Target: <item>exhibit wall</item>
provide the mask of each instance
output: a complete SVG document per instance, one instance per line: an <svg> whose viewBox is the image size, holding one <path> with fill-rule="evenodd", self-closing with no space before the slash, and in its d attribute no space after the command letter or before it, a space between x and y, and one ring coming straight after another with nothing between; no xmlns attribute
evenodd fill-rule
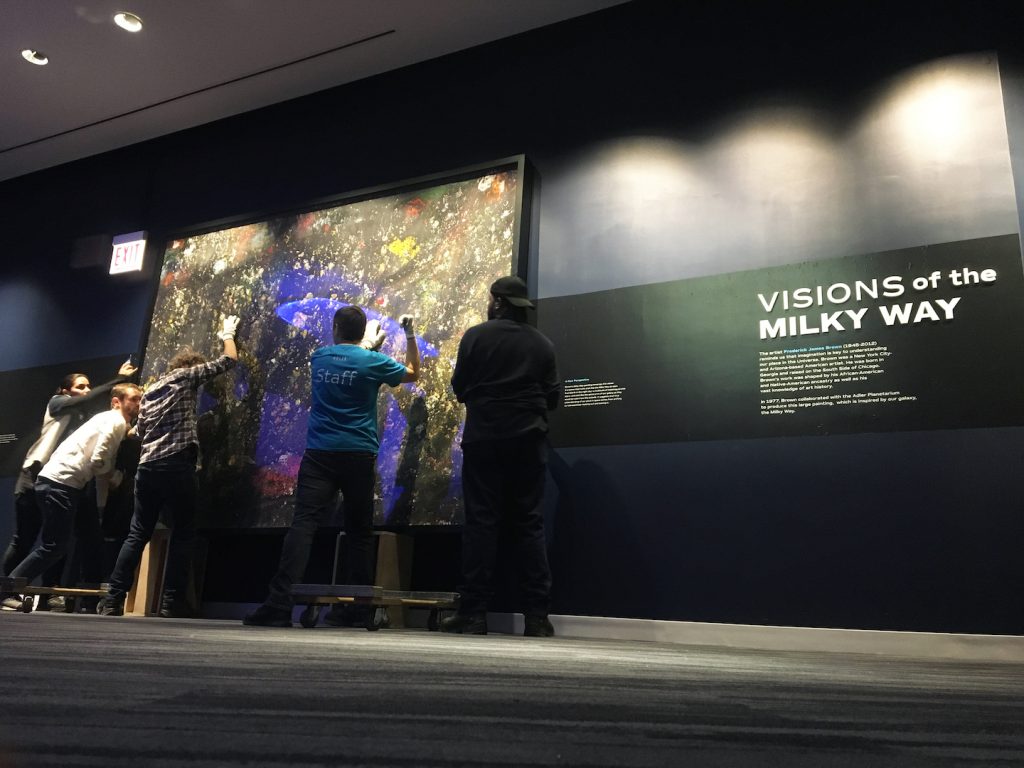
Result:
<svg viewBox="0 0 1024 768"><path fill-rule="evenodd" d="M539 171L539 191L529 212L535 234L526 268L540 328L556 342L567 399L554 419L546 506L555 613L782 625L1004 633L1024 633L1022 445L1022 278L1020 238L1024 113L1012 26L992 8L890 8L839 4L824 15L750 4L636 2L343 87L0 184L0 201L10 221L0 284L0 315L21 334L0 336L5 371L136 351L148 326L156 258L134 279L70 258L84 238L134 231L185 232L206 222L302 208L311 200L523 153ZM205 589L207 601L261 600L281 543L279 527L211 532ZM413 586L453 589L457 576L458 530L416 532ZM514 608L514 592L503 585L495 609ZM415 121L395 121L395 104ZM324 547L313 567L334 553Z"/></svg>
<svg viewBox="0 0 1024 768"><path fill-rule="evenodd" d="M561 351L567 406L553 418L559 486L568 490L555 505L555 562L563 583L581 564L573 544L593 525L593 509L602 509L623 537L605 556L597 585L581 586L572 601L596 611L596 595L615 593L642 615L657 614L656 599L634 585L660 581L663 562L679 561L675 586L692 601L692 615L709 620L798 623L807 612L830 615L829 626L976 628L1008 632L1021 625L1020 604L1010 596L1023 577L1016 551L1023 538L1015 492L991 476L1019 458L1022 304L1019 216L1000 72L996 56L982 53L944 57L897 72L859 91L853 105L830 113L799 97L776 98L769 107L745 109L712 135L689 141L629 137L602 143L576 157L557 200L579 202L553 211L541 233L541 251L575 255L541 264L542 324ZM642 526L615 511L636 505L650 511ZM688 533L668 539L651 534L669 527ZM624 561L613 555L624 550L647 554ZM596 335L601 355L590 355Z"/></svg>

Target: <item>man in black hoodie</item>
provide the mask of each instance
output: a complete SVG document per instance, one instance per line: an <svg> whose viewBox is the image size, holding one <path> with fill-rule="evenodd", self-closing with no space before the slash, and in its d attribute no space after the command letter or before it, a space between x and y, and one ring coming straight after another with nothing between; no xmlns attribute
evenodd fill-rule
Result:
<svg viewBox="0 0 1024 768"><path fill-rule="evenodd" d="M545 481L548 425L547 412L557 406L560 390L553 343L527 323L527 309L533 309L524 281L511 275L495 281L491 286L487 321L467 330L460 343L452 386L459 401L466 404L467 414L462 443L464 461L462 475L465 510L463 538L463 583L459 586L460 602L458 614L442 621L442 631L466 634L487 634L486 610L492 593L499 527L508 524L517 539L519 582L527 636L551 636L555 633L548 617L551 584L540 505Z"/></svg>

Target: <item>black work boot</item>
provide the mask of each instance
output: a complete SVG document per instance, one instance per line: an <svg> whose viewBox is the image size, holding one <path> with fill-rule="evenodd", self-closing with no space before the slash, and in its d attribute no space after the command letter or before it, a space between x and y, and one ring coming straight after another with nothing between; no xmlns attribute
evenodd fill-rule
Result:
<svg viewBox="0 0 1024 768"><path fill-rule="evenodd" d="M442 632L460 634L487 635L487 628L486 613L481 612L479 613L465 614L459 613L453 616L443 619L440 623L439 627Z"/></svg>
<svg viewBox="0 0 1024 768"><path fill-rule="evenodd" d="M546 614L525 614L524 636L529 637L553 637L555 634L554 628Z"/></svg>
<svg viewBox="0 0 1024 768"><path fill-rule="evenodd" d="M162 594L159 616L165 618L187 618L191 615L189 608L185 601L178 599L175 591L171 590L167 590Z"/></svg>

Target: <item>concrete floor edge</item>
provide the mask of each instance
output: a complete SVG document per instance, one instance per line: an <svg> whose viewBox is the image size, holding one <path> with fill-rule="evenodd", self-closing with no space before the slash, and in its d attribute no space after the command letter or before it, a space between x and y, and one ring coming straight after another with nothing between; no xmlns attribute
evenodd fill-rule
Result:
<svg viewBox="0 0 1024 768"><path fill-rule="evenodd" d="M1024 635L988 635L747 625L563 615L551 615L558 637L647 642L769 651L853 653L881 655L896 657L943 659L986 662L1024 662ZM238 619L255 608L257 604L205 602L202 611L203 619ZM490 632L521 635L523 628L523 618L520 614L492 613L488 617Z"/></svg>

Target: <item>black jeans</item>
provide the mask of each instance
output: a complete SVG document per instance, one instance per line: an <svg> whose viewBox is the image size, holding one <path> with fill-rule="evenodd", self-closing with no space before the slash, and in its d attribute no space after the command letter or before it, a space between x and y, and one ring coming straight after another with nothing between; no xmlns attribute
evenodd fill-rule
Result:
<svg viewBox="0 0 1024 768"><path fill-rule="evenodd" d="M509 439L473 442L463 445L464 458L462 476L465 511L465 523L463 531L463 582L460 586L460 614L485 612L492 595L499 528L508 527L515 537L520 596L523 612L529 615L546 615L549 611L551 578L546 549L543 516L540 509L545 480L547 449L546 434L531 432L525 435Z"/></svg>
<svg viewBox="0 0 1024 768"><path fill-rule="evenodd" d="M42 518L40 538L40 544L9 573L9 577L14 578L24 577L30 582L61 560L66 553L73 529L76 510L82 491L40 476L36 481L35 492Z"/></svg>
<svg viewBox="0 0 1024 768"><path fill-rule="evenodd" d="M190 450L157 461L140 465L135 478L135 505L128 536L122 545L110 581L110 596L122 600L132 588L135 574L143 553L162 514L165 522L173 531L165 571L164 594L169 597L182 596L187 586L188 568L195 542L195 514L198 491L198 484L195 469L195 452Z"/></svg>
<svg viewBox="0 0 1024 768"><path fill-rule="evenodd" d="M376 455L368 453L311 450L305 450L298 475L294 518L284 541L278 571L271 581L266 605L290 610L294 604L291 592L292 585L304 576L315 532L332 508L338 492L343 496L347 554L346 558L345 581L350 584L371 584L373 580L370 568L374 538L372 529Z"/></svg>
<svg viewBox="0 0 1024 768"><path fill-rule="evenodd" d="M100 513L96 503L96 489L94 481L90 481L81 494L75 511L73 536L65 560L63 572L60 578L60 584L74 587L81 582L89 584L98 584L107 574L103 569L102 559L103 553L103 539L100 524Z"/></svg>
<svg viewBox="0 0 1024 768"><path fill-rule="evenodd" d="M2 574L8 576L25 559L34 548L43 523L42 513L35 494L34 485L35 473L23 469L20 474L16 483L14 504L15 508L15 526L13 535L4 553L2 564ZM41 581L44 586L52 586L59 583L63 564L58 562L45 569Z"/></svg>

